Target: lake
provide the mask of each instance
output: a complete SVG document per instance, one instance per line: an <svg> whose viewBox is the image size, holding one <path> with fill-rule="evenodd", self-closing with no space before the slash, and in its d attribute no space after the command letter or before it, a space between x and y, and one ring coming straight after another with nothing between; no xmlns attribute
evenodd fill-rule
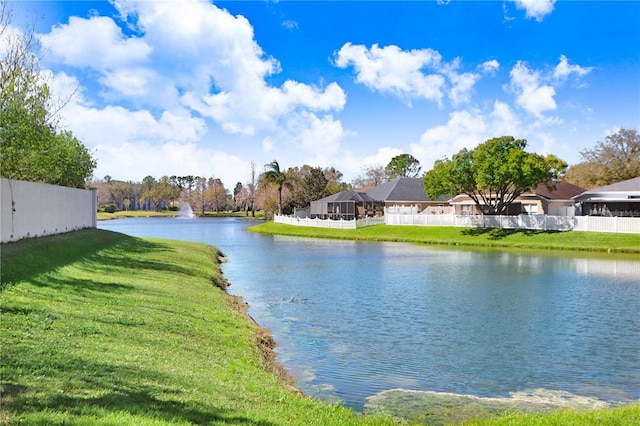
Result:
<svg viewBox="0 0 640 426"><path fill-rule="evenodd" d="M100 222L97 227L136 236L168 238L209 243L221 249L230 259L222 268L231 285L229 292L243 297L251 305L249 313L260 324L271 330L277 343L278 360L291 372L299 389L312 396L361 410L368 397L385 390L397 388L499 397L530 389L560 390L608 401L627 401L640 398L640 259L631 257L543 252L450 249L400 243L373 243L266 236L246 231L252 223L233 218L217 219L135 218Z"/></svg>

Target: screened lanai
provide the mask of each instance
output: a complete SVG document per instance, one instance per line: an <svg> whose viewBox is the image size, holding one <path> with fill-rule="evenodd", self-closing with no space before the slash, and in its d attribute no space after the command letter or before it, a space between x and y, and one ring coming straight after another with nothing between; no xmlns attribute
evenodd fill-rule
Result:
<svg viewBox="0 0 640 426"><path fill-rule="evenodd" d="M369 216L371 217L383 214L383 207L384 203L373 199L363 192L341 192L310 203L310 218L329 219L336 219L350 220L363 218Z"/></svg>

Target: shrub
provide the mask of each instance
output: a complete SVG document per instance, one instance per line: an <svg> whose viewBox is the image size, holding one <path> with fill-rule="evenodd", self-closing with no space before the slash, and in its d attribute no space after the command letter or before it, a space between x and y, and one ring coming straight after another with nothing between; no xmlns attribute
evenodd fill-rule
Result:
<svg viewBox="0 0 640 426"><path fill-rule="evenodd" d="M99 206L98 212L107 213L115 213L116 209L116 206L113 204L104 204Z"/></svg>

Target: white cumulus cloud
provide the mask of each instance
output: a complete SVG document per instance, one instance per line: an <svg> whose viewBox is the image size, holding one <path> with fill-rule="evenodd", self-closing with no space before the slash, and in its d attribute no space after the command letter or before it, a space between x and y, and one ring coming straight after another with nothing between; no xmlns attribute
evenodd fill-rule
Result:
<svg viewBox="0 0 640 426"><path fill-rule="evenodd" d="M121 23L107 16L95 16L88 18L71 17L68 24L56 25L49 33L40 35L43 44L52 55L67 65L81 69L92 69L99 73L98 81L103 89L100 93L104 102L123 101L135 106L144 106L153 110L168 108L172 105L181 104L201 116L212 119L228 132L252 135L261 130L273 130L283 125L286 114L339 111L345 106L346 94L336 83L316 86L290 80L279 87L271 85L266 81L268 77L281 71L279 61L265 53L255 40L253 28L246 18L232 15L208 2L146 2L118 0L112 3L120 13ZM123 31L120 25L132 27L135 31Z"/></svg>
<svg viewBox="0 0 640 426"><path fill-rule="evenodd" d="M368 48L363 45L354 45L346 42L334 55L334 63L337 67L344 68L353 67L356 81L375 91L392 94L410 104L412 99L423 99L435 102L442 108L445 95L449 98L454 105L470 101L473 87L480 78L479 74L468 72L458 72L462 65L459 57L448 63L442 60L440 53L430 48L407 50L403 50L397 46L391 45L380 47L377 43Z"/></svg>
<svg viewBox="0 0 640 426"><path fill-rule="evenodd" d="M594 69L591 67L584 67L577 65L571 65L565 55L561 55L560 60L558 64L555 68L553 73L553 77L558 80L563 80L573 75L577 76L578 78L586 75Z"/></svg>
<svg viewBox="0 0 640 426"><path fill-rule="evenodd" d="M454 155L464 148L471 149L491 138L503 136L513 136L521 139L526 132L517 116L506 103L495 101L492 108L487 111L482 111L476 108L455 111L450 114L447 123L429 128L421 136L419 141L411 145L411 154L421 162L424 171L430 170L436 161Z"/></svg>
<svg viewBox="0 0 640 426"><path fill-rule="evenodd" d="M499 70L500 66L499 62L497 60L493 59L493 60L486 61L478 66L478 69L482 71L484 73L491 73L495 72Z"/></svg>
<svg viewBox="0 0 640 426"><path fill-rule="evenodd" d="M556 0L513 0L516 5L517 9L524 9L526 17L534 19L539 22L540 22L548 15L553 11Z"/></svg>
<svg viewBox="0 0 640 426"><path fill-rule="evenodd" d="M437 51L430 49L425 49L405 51L394 45L386 46L381 48L376 43L369 49L363 45L354 45L347 42L340 50L335 53L335 65L341 68L354 67L356 74L356 81L363 84L373 90L390 93L401 98L423 98L441 103L445 82L444 77L438 74L426 74L421 71L427 67L438 67L441 61L441 56Z"/></svg>
<svg viewBox="0 0 640 426"><path fill-rule="evenodd" d="M556 93L552 86L543 84L540 72L534 70L530 70L526 63L522 61L518 61L512 69L510 73L511 80L510 85L511 89L516 93L516 104L539 118L543 118L543 112L556 109L556 103L554 97Z"/></svg>
<svg viewBox="0 0 640 426"><path fill-rule="evenodd" d="M71 16L68 24L61 24L53 27L50 33L41 35L40 40L43 46L51 55L62 60L65 64L76 67L97 69L102 71L115 69L146 61L152 52L152 47L143 39L133 36L126 37L119 26L109 17L95 16L87 19Z"/></svg>

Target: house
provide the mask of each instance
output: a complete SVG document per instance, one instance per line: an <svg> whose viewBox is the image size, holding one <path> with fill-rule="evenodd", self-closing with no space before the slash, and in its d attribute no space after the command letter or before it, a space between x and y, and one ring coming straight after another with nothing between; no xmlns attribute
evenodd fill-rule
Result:
<svg viewBox="0 0 640 426"><path fill-rule="evenodd" d="M576 205L577 215L588 216L629 217L640 217L640 177L636 177L631 179L587 191L572 198Z"/></svg>
<svg viewBox="0 0 640 426"><path fill-rule="evenodd" d="M344 191L329 196L316 201L311 202L309 212L310 218L329 219L336 219L350 220L357 219L369 216L380 216L383 212L383 203L373 199L364 192Z"/></svg>
<svg viewBox="0 0 640 426"><path fill-rule="evenodd" d="M482 215L485 213L476 204L472 198L465 194L459 194L452 198L449 203L453 208L453 214L462 216L475 215ZM516 200L507 207L507 212L504 214L511 215L518 215L522 213L522 204Z"/></svg>
<svg viewBox="0 0 640 426"><path fill-rule="evenodd" d="M410 207L419 212L430 206L444 206L448 205L449 196L441 197L434 201L428 199L424 191L422 178L404 178L400 177L365 191L348 191L337 193L319 200L311 202L309 213L310 217L323 219L327 218L351 220L370 216L383 216L385 207Z"/></svg>
<svg viewBox="0 0 640 426"><path fill-rule="evenodd" d="M565 181L556 181L550 189L543 183L538 184L536 188L523 194L516 199L522 206L521 213L532 214L544 214L556 216L575 216L573 197L583 193L585 189Z"/></svg>
<svg viewBox="0 0 640 426"><path fill-rule="evenodd" d="M506 215L535 214L544 214L558 216L574 216L574 202L572 198L584 192L584 189L565 181L555 181L549 189L545 183L540 183L534 188L522 194L513 201L507 208ZM451 200L451 204L454 208L454 214L459 215L478 215L483 213L469 196L465 194L461 194L456 196Z"/></svg>

